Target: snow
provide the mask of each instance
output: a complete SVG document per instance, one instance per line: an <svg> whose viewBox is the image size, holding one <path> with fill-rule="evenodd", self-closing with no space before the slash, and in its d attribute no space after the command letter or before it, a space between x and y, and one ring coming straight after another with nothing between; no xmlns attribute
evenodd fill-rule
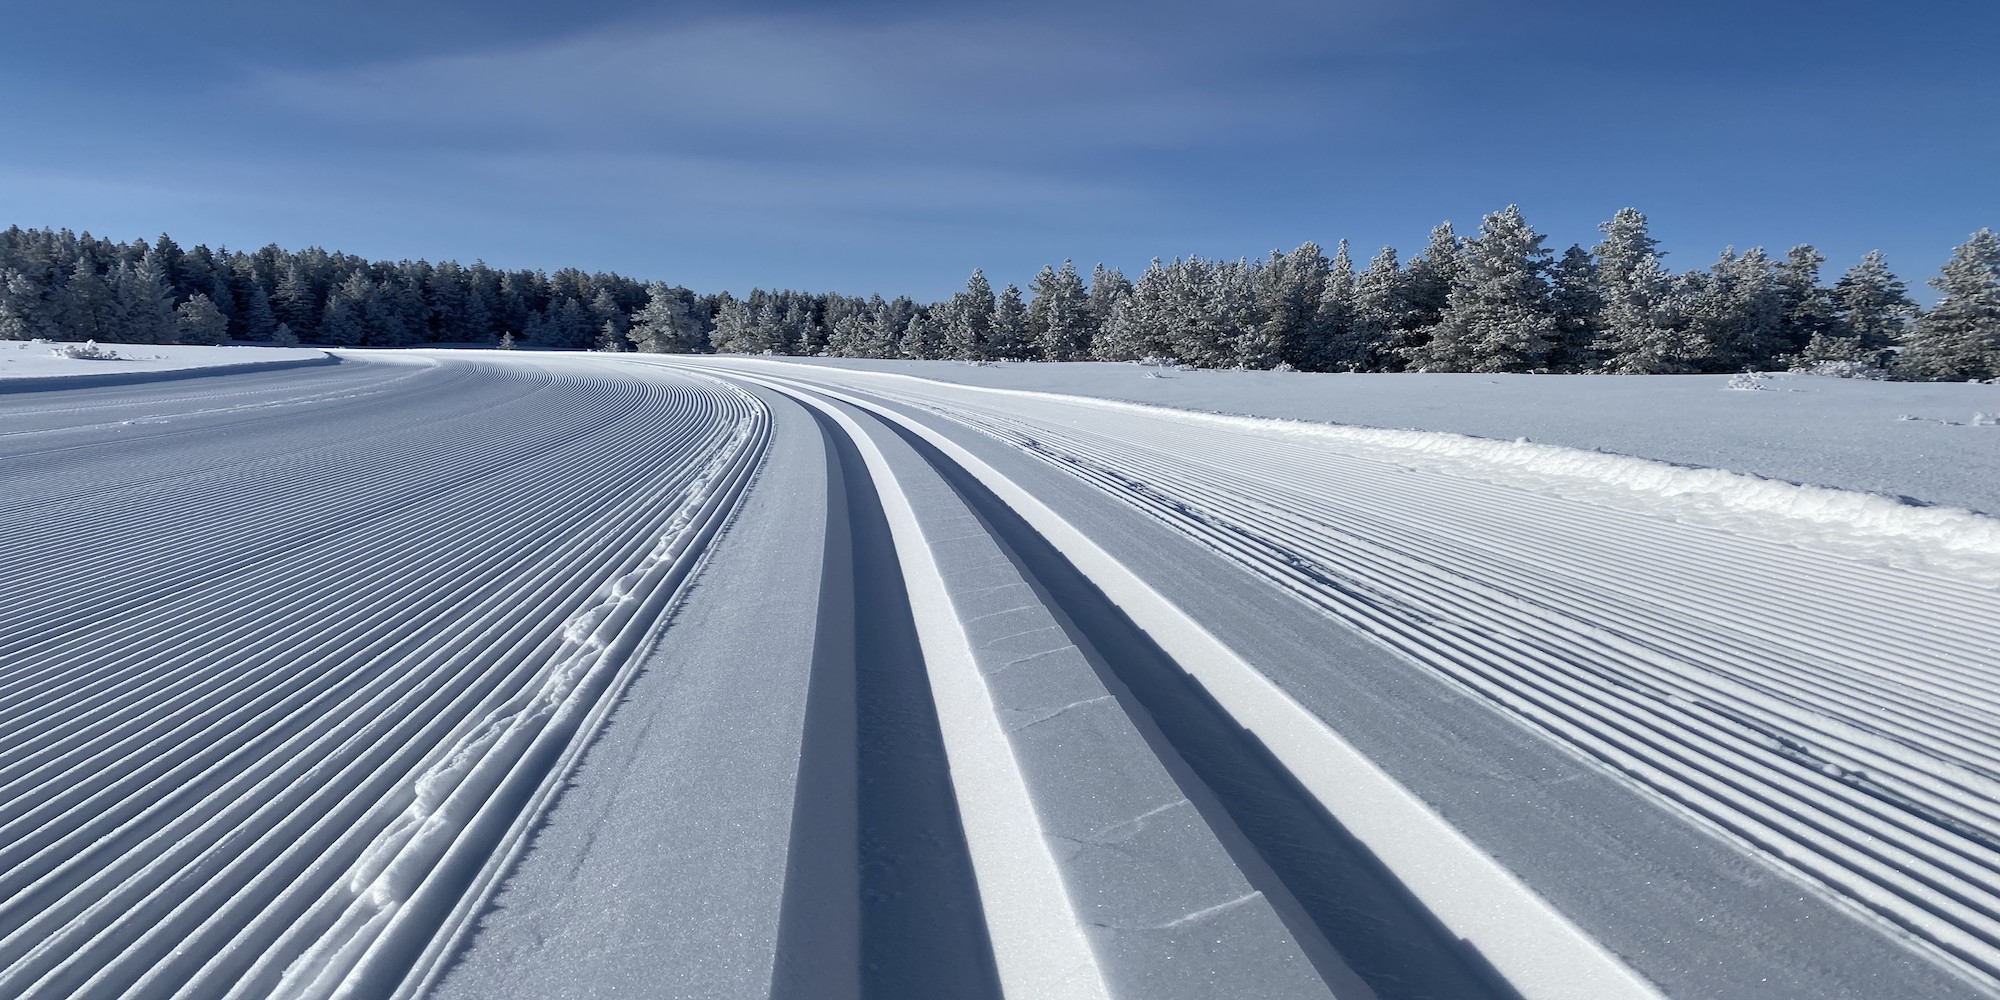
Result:
<svg viewBox="0 0 2000 1000"><path fill-rule="evenodd" d="M1884 382L1776 373L1764 378L1762 392L1727 391L1733 376L1560 376L1444 374L1330 374L1162 369L1123 363L1007 363L977 367L955 362L783 359L792 364L904 373L953 383L1067 393L1217 412L1381 428L1439 431L1505 441L1522 440L1632 456L2000 514L2000 438L1976 417L2000 410L2000 385Z"/></svg>
<svg viewBox="0 0 2000 1000"><path fill-rule="evenodd" d="M966 995L1704 997L1756 980L1783 997L1946 997L2000 989L2000 663L2000 541L1993 510L1994 386L1908 386L1814 378L1570 378L1151 371L1128 365L955 365L441 351L342 351L339 364L0 396L0 994L25 997L885 996L949 970Z"/></svg>
<svg viewBox="0 0 2000 1000"><path fill-rule="evenodd" d="M115 357L58 357L58 351L65 348L81 348L85 345L38 341L0 341L0 392L20 383L16 380L71 380L92 376L171 376L197 374L204 370L223 369L240 370L240 366L311 362L327 359L327 352L305 348L101 344L98 349Z"/></svg>

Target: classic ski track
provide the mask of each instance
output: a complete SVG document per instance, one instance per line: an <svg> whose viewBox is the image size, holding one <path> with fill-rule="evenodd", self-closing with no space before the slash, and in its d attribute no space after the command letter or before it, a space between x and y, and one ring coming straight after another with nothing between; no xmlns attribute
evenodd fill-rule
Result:
<svg viewBox="0 0 2000 1000"><path fill-rule="evenodd" d="M1340 446L1261 439L1157 415L909 380L846 378L787 367L783 376L805 385L836 384L915 404L1001 438L1126 501L1494 704L1566 747L1637 784L1993 990L2000 973L2000 728L1993 725L2000 660L2000 592L1939 573L1898 570L1629 511L1342 454Z"/></svg>
<svg viewBox="0 0 2000 1000"><path fill-rule="evenodd" d="M769 418L750 396L712 382L555 359L529 364L453 364L442 378L395 379L367 399L400 422L343 403L341 391L285 400L261 389L252 410L300 406L375 429L367 441L321 436L192 472L141 457L94 487L57 491L62 502L0 514L0 815L0 994L25 997L273 995L318 995L370 990L405 973L394 959L429 940L462 892L447 863L459 852L505 848L516 813L559 776L554 763L672 598L759 458ZM455 398L434 392L474 370L480 414L454 417ZM231 391L174 395L188 415L239 412L204 404ZM294 967L335 931L349 947ZM384 881L371 876L389 862L413 867ZM440 770L453 746L470 757Z"/></svg>
<svg viewBox="0 0 2000 1000"><path fill-rule="evenodd" d="M1269 746L1285 748L1279 756L1316 801L1333 810L1341 823L1366 822L1371 830L1360 838L1378 852L1401 839L1400 860L1388 862L1398 875L1417 880L1409 890L1441 920L1447 938L1424 947L1451 948L1470 946L1508 982L1500 991L1517 990L1526 997L1659 997L1652 986L1596 943L1317 720L1142 581L1086 541L1073 537L1057 549L1096 568L1085 574L1138 620L1235 718L1235 725ZM810 378L791 377L795 369L697 366L694 370L713 371L770 387L802 399L827 397L869 412L889 426L901 425L948 452L948 460L974 463L973 477L1001 492L1001 501L1041 509L1027 518L1037 533L1075 536L1075 530L1016 486L1001 486L1004 477L870 400ZM1345 971L1327 983L1347 989L1367 990ZM1454 960L1419 950L1415 960L1437 963ZM1400 971L1379 970L1390 984L1402 978Z"/></svg>

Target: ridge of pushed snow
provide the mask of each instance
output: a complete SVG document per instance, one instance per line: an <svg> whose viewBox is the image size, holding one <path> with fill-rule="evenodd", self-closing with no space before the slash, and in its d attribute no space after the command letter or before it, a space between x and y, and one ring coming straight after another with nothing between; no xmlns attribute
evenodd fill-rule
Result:
<svg viewBox="0 0 2000 1000"><path fill-rule="evenodd" d="M1377 461L1671 517L1677 520L1909 570L1944 574L2000 588L2000 519L1954 507L1914 505L1889 496L1794 483L1726 469L1682 465L1628 455L1580 449L1519 439L1508 441L1441 431L1383 428L1217 413L1055 392L946 383L908 374L841 369L841 373L913 381L944 390L1043 399L1113 411L1143 414L1304 443L1326 442Z"/></svg>

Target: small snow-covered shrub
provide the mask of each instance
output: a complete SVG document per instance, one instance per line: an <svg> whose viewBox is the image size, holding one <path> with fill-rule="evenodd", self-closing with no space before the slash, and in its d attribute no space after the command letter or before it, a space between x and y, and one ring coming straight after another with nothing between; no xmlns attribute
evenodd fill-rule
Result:
<svg viewBox="0 0 2000 1000"><path fill-rule="evenodd" d="M1823 360L1799 365L1790 368L1791 373L1843 378L1873 380L1887 380L1888 370L1859 361L1845 360Z"/></svg>
<svg viewBox="0 0 2000 1000"><path fill-rule="evenodd" d="M1288 362L1281 361L1277 365L1269 370L1279 372L1298 372L1297 368Z"/></svg>
<svg viewBox="0 0 2000 1000"><path fill-rule="evenodd" d="M1726 386L1726 389L1752 391L1765 389L1768 376L1762 373L1752 372L1747 372L1732 376Z"/></svg>
<svg viewBox="0 0 2000 1000"><path fill-rule="evenodd" d="M100 346L92 339L83 344L64 344L51 349L51 355L58 358L81 360L119 360L120 356L117 352Z"/></svg>

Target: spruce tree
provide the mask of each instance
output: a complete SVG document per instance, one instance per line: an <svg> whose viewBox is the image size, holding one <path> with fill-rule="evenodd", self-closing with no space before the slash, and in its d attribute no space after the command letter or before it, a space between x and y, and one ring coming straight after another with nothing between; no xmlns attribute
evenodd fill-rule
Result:
<svg viewBox="0 0 2000 1000"><path fill-rule="evenodd" d="M1957 248L1937 276L1928 282L1942 294L1935 306L1920 316L1907 331L1894 370L1898 378L1927 381L1989 379L2000 376L2000 239L1989 229L1982 229Z"/></svg>

